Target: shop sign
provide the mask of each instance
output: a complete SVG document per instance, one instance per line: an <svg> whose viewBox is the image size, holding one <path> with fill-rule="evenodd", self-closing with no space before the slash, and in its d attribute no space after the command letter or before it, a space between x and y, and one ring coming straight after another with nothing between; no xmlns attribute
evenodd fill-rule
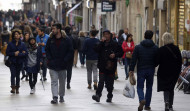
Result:
<svg viewBox="0 0 190 111"><path fill-rule="evenodd" d="M112 1L114 2L108 1L102 1L102 12L111 12L115 11L116 7L116 2Z"/></svg>

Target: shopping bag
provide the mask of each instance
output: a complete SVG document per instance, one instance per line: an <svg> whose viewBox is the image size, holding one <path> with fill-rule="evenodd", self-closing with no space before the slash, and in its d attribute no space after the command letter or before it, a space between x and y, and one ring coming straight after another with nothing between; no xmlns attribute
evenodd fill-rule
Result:
<svg viewBox="0 0 190 111"><path fill-rule="evenodd" d="M135 89L133 85L131 85L131 84L127 79L127 82L125 86L123 91L123 95L128 98L133 98L134 100L135 96Z"/></svg>

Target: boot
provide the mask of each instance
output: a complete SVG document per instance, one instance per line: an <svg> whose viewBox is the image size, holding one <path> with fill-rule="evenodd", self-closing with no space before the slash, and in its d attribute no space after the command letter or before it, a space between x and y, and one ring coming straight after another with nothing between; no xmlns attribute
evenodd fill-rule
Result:
<svg viewBox="0 0 190 111"><path fill-rule="evenodd" d="M169 102L165 102L165 111L169 111Z"/></svg>
<svg viewBox="0 0 190 111"><path fill-rule="evenodd" d="M91 89L92 88L90 83L89 85L88 83L88 87L86 88Z"/></svg>
<svg viewBox="0 0 190 111"><path fill-rule="evenodd" d="M94 84L94 90L97 90L98 87L96 81Z"/></svg>
<svg viewBox="0 0 190 111"><path fill-rule="evenodd" d="M94 100L97 102L100 102L100 97L97 95L93 95L92 98Z"/></svg>
<svg viewBox="0 0 190 111"><path fill-rule="evenodd" d="M15 89L16 87L15 86L11 86L12 90L9 92L14 93L15 93Z"/></svg>
<svg viewBox="0 0 190 111"><path fill-rule="evenodd" d="M19 90L20 86L16 86L16 94L19 94Z"/></svg>

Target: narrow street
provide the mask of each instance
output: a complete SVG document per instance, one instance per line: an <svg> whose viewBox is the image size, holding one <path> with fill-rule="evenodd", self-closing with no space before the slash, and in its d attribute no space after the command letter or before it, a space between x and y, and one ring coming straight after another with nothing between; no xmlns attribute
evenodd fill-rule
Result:
<svg viewBox="0 0 190 111"><path fill-rule="evenodd" d="M102 99L101 97L100 103L96 103L96 102L92 100L92 96L96 91L87 89L86 70L85 68L81 68L78 62L78 68L73 68L73 76L71 84L71 90L66 90L65 103L59 103L58 105L54 105L50 104L51 98L52 100L51 94L51 90L49 74L48 75L48 79L45 83L45 92L40 81L39 82L40 76L38 76L38 80L36 88L36 92L34 95L30 95L30 90L28 82L23 80L21 83L20 94L16 95L10 93L10 72L8 68L4 65L3 61L3 57L4 56L0 55L0 82L0 110L3 111L137 111L138 103L138 98L136 93L135 99L130 99L123 96L122 93L126 80L124 80L124 71L123 66L119 65L118 69L119 73L119 80L115 81L113 103L106 103L106 96L107 92L104 88ZM180 92L176 91L175 93L174 108L175 111L189 111L190 95L185 95L181 90ZM156 91L157 87L156 76L155 77L152 102L151 107L153 111L164 111L163 94Z"/></svg>

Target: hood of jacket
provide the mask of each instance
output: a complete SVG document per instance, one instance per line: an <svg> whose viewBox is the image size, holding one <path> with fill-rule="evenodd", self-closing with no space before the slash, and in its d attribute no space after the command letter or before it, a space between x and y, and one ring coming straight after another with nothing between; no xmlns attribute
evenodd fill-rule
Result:
<svg viewBox="0 0 190 111"><path fill-rule="evenodd" d="M140 43L140 44L145 47L152 47L156 44L150 39L146 39L144 40Z"/></svg>
<svg viewBox="0 0 190 111"><path fill-rule="evenodd" d="M63 38L66 38L67 36L64 30L61 30L61 34ZM50 38L53 38L54 36L52 32L50 34Z"/></svg>

